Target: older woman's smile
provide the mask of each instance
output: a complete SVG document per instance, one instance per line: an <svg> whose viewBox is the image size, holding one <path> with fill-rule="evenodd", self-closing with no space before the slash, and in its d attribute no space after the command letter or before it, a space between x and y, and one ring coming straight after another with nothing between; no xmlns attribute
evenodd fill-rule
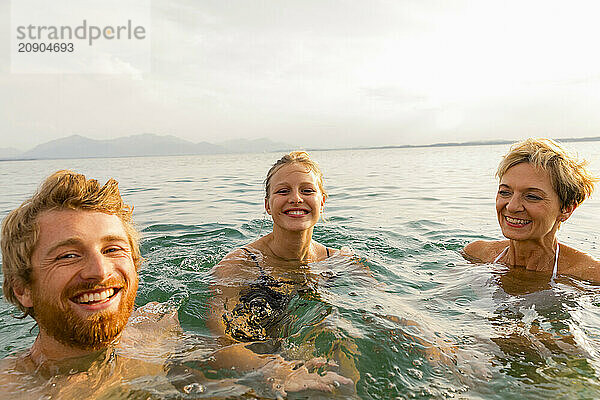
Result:
<svg viewBox="0 0 600 400"><path fill-rule="evenodd" d="M510 217L505 215L504 218L508 225L512 227L522 227L527 225L531 223L531 220L522 219L518 218Z"/></svg>
<svg viewBox="0 0 600 400"><path fill-rule="evenodd" d="M560 200L552 186L550 175L547 171L536 168L528 163L520 163L507 170L501 179L496 199L496 208L500 225L505 237L516 240L541 240L548 235L554 235L559 221L562 215Z"/></svg>
<svg viewBox="0 0 600 400"><path fill-rule="evenodd" d="M465 257L473 261L487 263L501 262L512 267L524 267L528 270L543 272L552 271L552 278L564 274L600 283L600 262L586 254L558 241L557 233L562 223L569 219L574 210L592 193L596 179L587 169L585 160L580 160L551 139L537 138L529 138L512 146L510 150L503 158L497 170L499 182L496 198L496 207L497 219L504 237L509 240L501 241L476 241L469 244L464 248Z"/></svg>

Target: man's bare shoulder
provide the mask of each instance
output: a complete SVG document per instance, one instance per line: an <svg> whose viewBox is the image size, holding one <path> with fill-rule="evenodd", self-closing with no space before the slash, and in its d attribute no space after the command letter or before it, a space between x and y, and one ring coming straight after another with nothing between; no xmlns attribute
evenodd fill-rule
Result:
<svg viewBox="0 0 600 400"><path fill-rule="evenodd" d="M26 396L22 396L24 386L31 385L31 376L32 370L28 367L24 361L26 359L25 355L28 352L21 352L21 353L7 357L1 360L0 361L0 398L15 398L15 394L18 394L19 398L27 398ZM33 398L33 395L28 398Z"/></svg>
<svg viewBox="0 0 600 400"><path fill-rule="evenodd" d="M14 356L10 356L8 357L0 360L0 373L4 373L14 368L16 361L16 357Z"/></svg>
<svg viewBox="0 0 600 400"><path fill-rule="evenodd" d="M497 241L490 241L478 240L467 245L463 250L463 257L469 261L475 263L489 263L494 261L494 260L509 244L509 240Z"/></svg>
<svg viewBox="0 0 600 400"><path fill-rule="evenodd" d="M26 349L10 355L5 358L0 360L0 373L3 374L7 373L9 374L15 372L20 373L29 371L31 368L28 366L30 350Z"/></svg>
<svg viewBox="0 0 600 400"><path fill-rule="evenodd" d="M0 394L3 394L3 389L10 385L15 379L15 374L17 361L17 357L11 356L4 359L0 360Z"/></svg>

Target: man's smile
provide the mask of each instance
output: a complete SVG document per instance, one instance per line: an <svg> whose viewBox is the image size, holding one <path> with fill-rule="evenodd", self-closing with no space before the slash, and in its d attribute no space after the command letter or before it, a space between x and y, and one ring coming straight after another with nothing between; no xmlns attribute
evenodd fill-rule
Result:
<svg viewBox="0 0 600 400"><path fill-rule="evenodd" d="M87 292L79 295L73 298L72 297L72 301L79 304L92 304L104 302L113 297L115 293L121 289L110 288L99 291L91 292Z"/></svg>

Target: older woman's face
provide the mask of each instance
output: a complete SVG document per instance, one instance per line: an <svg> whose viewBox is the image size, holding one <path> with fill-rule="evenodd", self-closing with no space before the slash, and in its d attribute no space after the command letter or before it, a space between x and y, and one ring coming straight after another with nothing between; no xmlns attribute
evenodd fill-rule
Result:
<svg viewBox="0 0 600 400"><path fill-rule="evenodd" d="M550 234L554 235L560 221L567 218L571 214L562 212L559 198L552 186L549 174L544 170L537 170L528 163L520 163L508 169L500 180L496 201L496 207L499 224L505 237L515 240L539 240Z"/></svg>

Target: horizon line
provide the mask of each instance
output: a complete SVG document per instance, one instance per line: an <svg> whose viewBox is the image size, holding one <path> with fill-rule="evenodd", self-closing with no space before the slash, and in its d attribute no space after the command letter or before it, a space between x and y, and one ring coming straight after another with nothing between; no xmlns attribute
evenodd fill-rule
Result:
<svg viewBox="0 0 600 400"><path fill-rule="evenodd" d="M306 148L306 151L337 151L360 150L379 150L390 149L413 148L452 147L485 146L507 144L515 143L515 140L497 139L493 140L457 142L441 142L429 144L421 144L413 145L409 144L399 145L360 146L333 148ZM249 154L258 152L235 152L234 151L221 153L203 153L181 154L145 155L96 156L84 157L39 157L35 158L5 157L0 157L0 161L32 161L36 160L85 159L114 158L154 157L165 157L186 156L205 155L228 154ZM587 142L600 141L600 135L593 137L587 137L551 139L560 142ZM282 150L270 150L257 153L272 153L285 152L289 150L280 149ZM173 135L155 135L164 137L168 136L179 138ZM200 143L205 143L214 144L205 141ZM82 136L80 135L70 135L73 136ZM67 135L65 138L71 137ZM110 139L115 140L120 138Z"/></svg>

